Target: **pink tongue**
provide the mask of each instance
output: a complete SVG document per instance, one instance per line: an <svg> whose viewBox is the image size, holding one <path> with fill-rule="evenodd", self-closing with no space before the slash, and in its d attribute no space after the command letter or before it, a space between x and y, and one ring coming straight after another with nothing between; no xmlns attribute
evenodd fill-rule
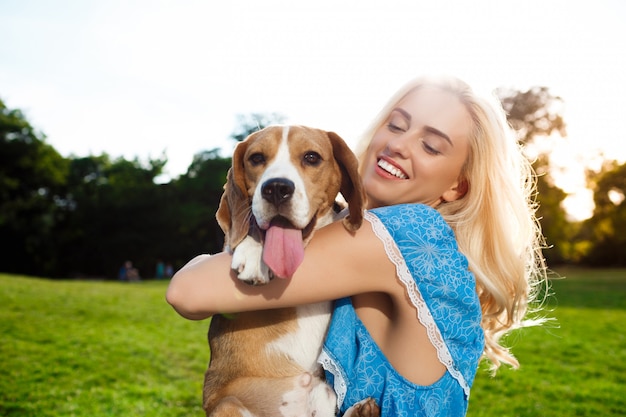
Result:
<svg viewBox="0 0 626 417"><path fill-rule="evenodd" d="M304 256L304 252L301 229L285 228L276 225L272 225L266 232L263 254L263 260L268 267L273 271L275 275L281 278L291 278L302 261Z"/></svg>

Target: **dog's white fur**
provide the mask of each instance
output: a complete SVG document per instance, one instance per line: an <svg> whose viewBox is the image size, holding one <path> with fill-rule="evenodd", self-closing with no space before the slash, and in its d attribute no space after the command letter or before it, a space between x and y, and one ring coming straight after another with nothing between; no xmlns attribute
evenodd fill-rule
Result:
<svg viewBox="0 0 626 417"><path fill-rule="evenodd" d="M346 228L353 231L360 227L365 199L357 169L357 159L342 139L334 133L300 126L274 126L253 134L237 146L217 216L218 221L225 233L225 248L233 253L232 268L238 272L238 278L254 285L267 283L272 277L272 273L262 260L264 232L276 216L286 219L296 228L303 230L303 243L307 243L312 236L313 230L336 220L335 199L340 191L349 205L350 215L342 220ZM205 376L204 405L207 416L218 417L230 416L333 417L336 410L336 398L332 390L325 384L317 361L330 319L331 302L325 302L294 308L244 313L237 314L233 320L218 316L212 319L209 338L212 353L211 362ZM294 186L291 197L280 204L274 204L263 197L263 185L276 178L290 181Z"/></svg>

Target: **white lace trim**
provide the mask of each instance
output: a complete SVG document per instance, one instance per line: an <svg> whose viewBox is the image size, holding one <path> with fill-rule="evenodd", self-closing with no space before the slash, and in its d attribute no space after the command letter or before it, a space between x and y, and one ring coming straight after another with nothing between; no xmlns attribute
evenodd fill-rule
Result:
<svg viewBox="0 0 626 417"><path fill-rule="evenodd" d="M384 245L387 255L396 267L397 275L400 280L405 286L410 299L417 311L417 317L421 324L426 328L429 339L436 349L439 361L443 364L454 378L459 382L467 397L469 398L470 388L460 371L455 367L453 359L444 341L439 329L412 276L394 240L378 217L366 211L364 218L371 223L374 232Z"/></svg>
<svg viewBox="0 0 626 417"><path fill-rule="evenodd" d="M334 376L334 382L333 387L337 397L337 406L339 409L342 405L346 395L347 391L347 386L345 378L341 370L332 359L326 351L325 347L321 352L317 360L322 366L326 371L332 373Z"/></svg>

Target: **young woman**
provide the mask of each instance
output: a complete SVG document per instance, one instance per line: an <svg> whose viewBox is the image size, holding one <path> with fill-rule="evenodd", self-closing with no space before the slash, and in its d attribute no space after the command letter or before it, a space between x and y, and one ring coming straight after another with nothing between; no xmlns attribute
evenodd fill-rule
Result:
<svg viewBox="0 0 626 417"><path fill-rule="evenodd" d="M183 317L202 320L214 314L290 306L327 300L337 300L325 345L320 360L337 394L341 413L359 401L372 396L381 407L381 416L465 416L470 390L480 358L484 355L496 370L503 362L517 367L517 360L498 341L505 332L522 325L537 285L545 279L540 232L534 215L533 182L529 166L510 131L500 106L475 96L469 86L457 79L414 79L391 98L365 134L359 149L362 177L368 200L367 222L353 235L337 222L318 231L305 250L305 259L291 280L275 280L253 292L231 276L229 253L197 257L174 275L166 299Z"/></svg>

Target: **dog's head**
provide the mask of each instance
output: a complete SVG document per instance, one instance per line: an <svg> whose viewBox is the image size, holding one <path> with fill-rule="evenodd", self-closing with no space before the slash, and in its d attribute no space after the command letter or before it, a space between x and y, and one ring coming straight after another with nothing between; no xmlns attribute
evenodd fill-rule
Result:
<svg viewBox="0 0 626 417"><path fill-rule="evenodd" d="M365 196L358 170L358 160L347 145L337 134L303 126L271 126L252 134L236 147L220 204L216 217L220 226L225 233L225 246L232 251L249 234L251 225L265 231L275 224L302 231L302 240L307 243L314 229L329 223L334 219L334 209L336 197L340 192L348 204L349 215L343 219L344 226L351 231L358 229L362 223Z"/></svg>

